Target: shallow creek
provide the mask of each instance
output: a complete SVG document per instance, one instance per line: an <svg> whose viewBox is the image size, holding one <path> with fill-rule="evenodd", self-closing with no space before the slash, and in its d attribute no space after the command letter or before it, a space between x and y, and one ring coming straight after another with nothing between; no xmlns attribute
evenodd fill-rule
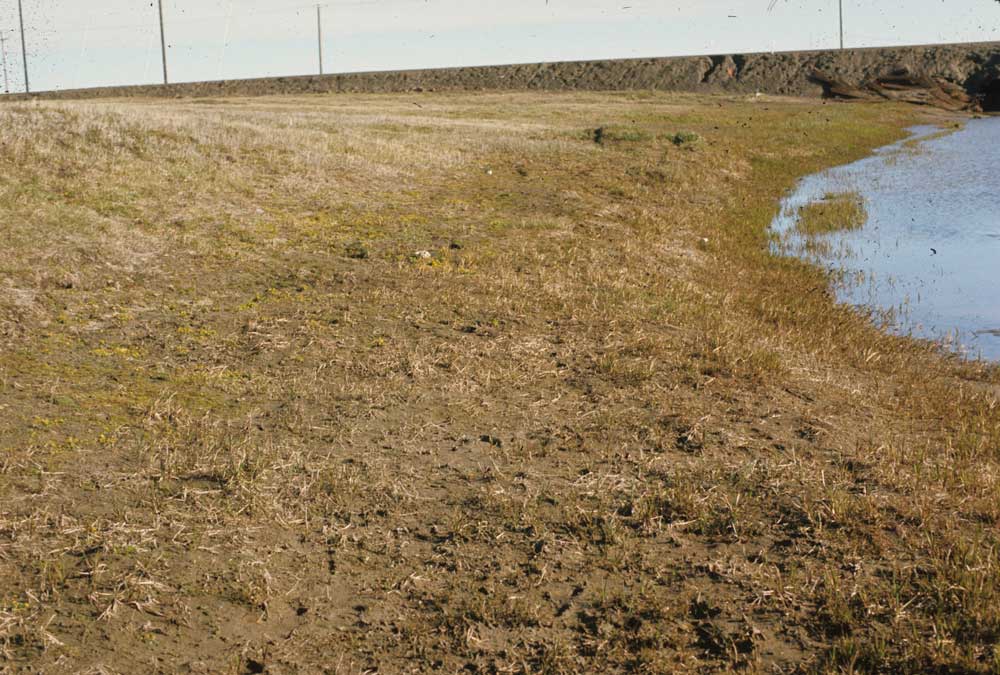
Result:
<svg viewBox="0 0 1000 675"><path fill-rule="evenodd" d="M910 139L880 149L866 159L804 178L784 202L774 224L777 251L811 260L833 271L839 300L872 310L889 331L942 341L969 357L1000 361L1000 117L970 120L962 129L942 136L936 127L914 127ZM843 192L860 196L868 216L863 227L818 234L803 234L797 227L801 207Z"/></svg>

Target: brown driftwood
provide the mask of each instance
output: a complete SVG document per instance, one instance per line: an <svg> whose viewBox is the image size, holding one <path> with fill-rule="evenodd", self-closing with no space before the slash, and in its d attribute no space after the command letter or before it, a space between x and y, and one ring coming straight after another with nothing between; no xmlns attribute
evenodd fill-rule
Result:
<svg viewBox="0 0 1000 675"><path fill-rule="evenodd" d="M981 109L981 102L956 84L905 68L899 68L889 73L878 76L856 85L844 81L820 71L813 71L811 78L822 85L826 96L833 98L860 100L890 100L937 107L952 111L977 111Z"/></svg>
<svg viewBox="0 0 1000 675"><path fill-rule="evenodd" d="M863 100L876 98L873 94L858 87L828 75L817 70L812 72L810 77L814 81L819 83L824 87L824 91L827 96L832 98L853 99L859 99Z"/></svg>

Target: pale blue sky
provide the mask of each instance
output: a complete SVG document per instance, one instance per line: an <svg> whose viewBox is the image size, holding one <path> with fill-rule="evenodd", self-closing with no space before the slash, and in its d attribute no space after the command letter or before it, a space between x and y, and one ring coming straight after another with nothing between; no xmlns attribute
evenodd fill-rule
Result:
<svg viewBox="0 0 1000 675"><path fill-rule="evenodd" d="M323 9L326 70L337 72L542 61L822 48L837 45L837 0L779 0L769 13L770 0L510 0L476 3L465 0L326 0ZM317 71L316 5L298 0L164 0L171 81L182 81L312 73ZM23 0L32 90L160 81L161 73L155 0ZM847 46L1000 40L1000 4L994 0L844 0ZM7 70L12 92L23 89L16 0L0 0L0 28L6 40Z"/></svg>

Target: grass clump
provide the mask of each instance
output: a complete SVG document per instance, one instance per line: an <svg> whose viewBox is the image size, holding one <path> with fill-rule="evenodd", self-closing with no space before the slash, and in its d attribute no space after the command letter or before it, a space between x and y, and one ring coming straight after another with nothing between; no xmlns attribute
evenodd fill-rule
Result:
<svg viewBox="0 0 1000 675"><path fill-rule="evenodd" d="M828 234L840 231L848 231L860 229L867 222L868 214L862 196L856 192L843 192L841 193L828 193L819 201L813 202L800 207L797 214L796 229L801 235L812 236Z"/></svg>
<svg viewBox="0 0 1000 675"><path fill-rule="evenodd" d="M679 147L692 147L702 142L703 140L702 136L692 131L681 131L668 136L670 142Z"/></svg>
<svg viewBox="0 0 1000 675"><path fill-rule="evenodd" d="M352 241L345 246L344 251L346 256L351 259L362 260L368 259L369 255L369 249L360 241Z"/></svg>
<svg viewBox="0 0 1000 675"><path fill-rule="evenodd" d="M653 136L647 131L633 126L611 125L598 127L591 132L591 136L595 143L599 144L612 143L642 143L650 140Z"/></svg>

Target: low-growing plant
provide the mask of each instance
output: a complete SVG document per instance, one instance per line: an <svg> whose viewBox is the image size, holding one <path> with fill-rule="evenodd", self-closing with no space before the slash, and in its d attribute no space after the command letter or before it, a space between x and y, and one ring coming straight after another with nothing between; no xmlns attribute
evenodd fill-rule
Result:
<svg viewBox="0 0 1000 675"><path fill-rule="evenodd" d="M827 193L821 200L807 204L799 208L796 217L796 231L804 235L813 236L860 229L868 221L868 214L862 197L858 192Z"/></svg>

